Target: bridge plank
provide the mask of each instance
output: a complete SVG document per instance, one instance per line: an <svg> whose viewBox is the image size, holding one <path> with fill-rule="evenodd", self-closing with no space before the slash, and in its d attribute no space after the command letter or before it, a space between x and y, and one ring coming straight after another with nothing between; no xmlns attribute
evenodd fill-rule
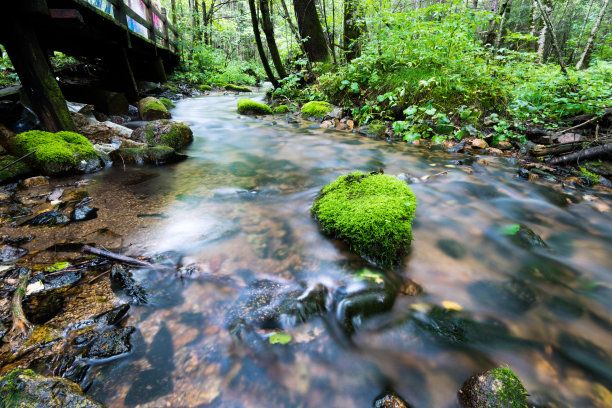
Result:
<svg viewBox="0 0 612 408"><path fill-rule="evenodd" d="M74 9L49 9L49 14L52 19L74 19L84 23L84 19L79 11Z"/></svg>

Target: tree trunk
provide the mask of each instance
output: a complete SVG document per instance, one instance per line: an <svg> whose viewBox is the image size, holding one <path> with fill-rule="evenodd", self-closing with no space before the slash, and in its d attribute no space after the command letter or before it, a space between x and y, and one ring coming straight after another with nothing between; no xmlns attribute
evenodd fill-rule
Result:
<svg viewBox="0 0 612 408"><path fill-rule="evenodd" d="M267 76L275 88L279 87L279 84L272 71L265 53L261 39L258 22L257 13L255 5L255 0L249 0L249 5L252 23L253 29L257 47L261 61Z"/></svg>
<svg viewBox="0 0 612 408"><path fill-rule="evenodd" d="M322 27L316 9L314 0L293 0L295 13L296 15L300 37L304 44L305 51L310 62L324 62L329 61L330 57Z"/></svg>
<svg viewBox="0 0 612 408"><path fill-rule="evenodd" d="M176 0L171 0L172 21L172 23L175 27L176 28L177 21L176 18Z"/></svg>
<svg viewBox="0 0 612 408"><path fill-rule="evenodd" d="M505 2L502 8L503 10L501 14L501 18L500 23L495 42L495 49L499 49L503 32L505 20L510 7L510 4L511 0L507 0L509 1Z"/></svg>
<svg viewBox="0 0 612 408"><path fill-rule="evenodd" d="M479 8L478 7L478 0L473 0L472 4L472 8L475 9Z"/></svg>
<svg viewBox="0 0 612 408"><path fill-rule="evenodd" d="M543 7L541 0L536 0L539 7L546 26L547 26L551 36L554 49L555 49L560 67L562 72L567 76L567 71L565 65L559 46L554 29L548 15L548 10Z"/></svg>
<svg viewBox="0 0 612 408"><path fill-rule="evenodd" d="M603 4L598 17L589 36L585 45L585 48L576 66L576 69L580 70L588 67L592 50L593 44L597 36L598 32L600 26L606 11L606 9L609 3L609 0L604 0L604 4Z"/></svg>
<svg viewBox="0 0 612 408"><path fill-rule="evenodd" d="M568 63L572 63L576 55L576 54L580 48L582 37L586 28L588 24L588 20L590 16L590 14L594 1L595 0L590 0L586 15L579 35L578 38L577 44L572 53L572 54L569 59Z"/></svg>
<svg viewBox="0 0 612 408"><path fill-rule="evenodd" d="M361 54L361 44L360 37L363 31L363 28L361 8L359 4L359 0L344 0L344 21L343 46L347 61L349 62L355 58L359 57Z"/></svg>
<svg viewBox="0 0 612 408"><path fill-rule="evenodd" d="M270 15L269 0L261 0L259 1L262 18L262 28L266 37L268 48L274 65L281 79L285 78L287 75L282 62L274 36L274 30Z"/></svg>
<svg viewBox="0 0 612 408"><path fill-rule="evenodd" d="M284 16L300 48L303 54L306 55L306 51L305 50L299 34L298 30L294 24L288 11L287 4L286 6L285 0L280 0L283 10Z"/></svg>
<svg viewBox="0 0 612 408"><path fill-rule="evenodd" d="M496 15L490 20L489 29L485 37L485 44L493 45L496 38L495 31L496 23L495 25ZM500 33L503 27L503 20L505 16L507 8L511 0L505 0L501 7L500 12L502 19L500 25Z"/></svg>

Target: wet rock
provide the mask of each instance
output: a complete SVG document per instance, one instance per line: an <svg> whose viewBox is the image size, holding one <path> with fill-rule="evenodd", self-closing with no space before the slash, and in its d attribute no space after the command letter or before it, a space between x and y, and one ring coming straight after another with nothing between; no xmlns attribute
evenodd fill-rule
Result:
<svg viewBox="0 0 612 408"><path fill-rule="evenodd" d="M127 296L131 298L132 302L138 304L144 304L148 303L148 298L146 290L134 279L131 270L126 270L123 266L114 265L111 270L111 280L118 285L120 289L122 289Z"/></svg>
<svg viewBox="0 0 612 408"><path fill-rule="evenodd" d="M438 240L437 244L438 248L442 250L446 254L451 257L455 259L461 259L465 257L467 253L467 251L461 243L456 240L448 238Z"/></svg>
<svg viewBox="0 0 612 408"><path fill-rule="evenodd" d="M30 370L14 370L0 378L0 394L7 407L24 408L103 408L103 406L82 393L81 388L76 384L68 380L62 378L41 376Z"/></svg>
<svg viewBox="0 0 612 408"><path fill-rule="evenodd" d="M24 188L30 188L35 187L41 185L49 184L48 177L42 176L37 176L35 177L27 178L20 183L20 186Z"/></svg>
<svg viewBox="0 0 612 408"><path fill-rule="evenodd" d="M474 148L481 149L486 149L488 146L488 144L482 139L475 139L471 142L471 146Z"/></svg>
<svg viewBox="0 0 612 408"><path fill-rule="evenodd" d="M8 245L14 246L18 246L22 245L31 241L35 238L33 235L28 235L30 236L10 237L6 236L2 236L1 240L0 241L1 242Z"/></svg>
<svg viewBox="0 0 612 408"><path fill-rule="evenodd" d="M513 312L523 312L529 310L537 300L537 294L534 288L525 281L518 279L512 279L504 282L487 281L483 280L474 283L469 286L469 293L476 299L492 306L502 307Z"/></svg>
<svg viewBox="0 0 612 408"><path fill-rule="evenodd" d="M96 324L107 326L112 326L118 324L127 314L129 312L130 306L129 304L123 304L106 312L104 312L94 317L93 320Z"/></svg>
<svg viewBox="0 0 612 408"><path fill-rule="evenodd" d="M147 97L140 100L138 104L138 108L141 118L146 121L151 121L161 119L170 119L171 115L166 108L163 103L156 98L152 97Z"/></svg>
<svg viewBox="0 0 612 408"><path fill-rule="evenodd" d="M7 211L3 214L6 216L13 218L18 218L28 216L32 214L32 212L30 209L19 204L11 204L7 209Z"/></svg>
<svg viewBox="0 0 612 408"><path fill-rule="evenodd" d="M503 151L508 150L512 148L512 143L504 140L500 141L499 141L497 145L497 148Z"/></svg>
<svg viewBox="0 0 612 408"><path fill-rule="evenodd" d="M123 139L121 142L120 148L147 148L149 144L145 143L136 141L129 139Z"/></svg>
<svg viewBox="0 0 612 408"><path fill-rule="evenodd" d="M239 177L254 177L256 174L256 169L244 162L236 161L237 162L232 162L229 166L230 171L234 176Z"/></svg>
<svg viewBox="0 0 612 408"><path fill-rule="evenodd" d="M548 248L548 246L543 239L528 227L522 224L512 224L501 228L501 233L508 236L511 242L520 247L525 249L544 248Z"/></svg>
<svg viewBox="0 0 612 408"><path fill-rule="evenodd" d="M40 214L29 220L24 223L25 225L40 226L49 226L62 225L70 222L70 219L59 211L48 211Z"/></svg>
<svg viewBox="0 0 612 408"><path fill-rule="evenodd" d="M73 120L78 129L81 129L80 128L88 125L90 121L83 113L77 112L70 112Z"/></svg>
<svg viewBox="0 0 612 408"><path fill-rule="evenodd" d="M384 138L387 129L385 123L381 121L373 121L369 124L359 128L358 133L362 134L370 138L374 138L375 139L380 138Z"/></svg>
<svg viewBox="0 0 612 408"><path fill-rule="evenodd" d="M97 218L98 208L90 206L82 206L75 208L70 218L74 221L84 221L93 219Z"/></svg>
<svg viewBox="0 0 612 408"><path fill-rule="evenodd" d="M486 148L487 153L493 156L501 156L503 153L501 149L491 147L487 147L489 148Z"/></svg>
<svg viewBox="0 0 612 408"><path fill-rule="evenodd" d="M112 128L103 124L99 122L89 122L83 126L78 128L78 132L89 140L93 143L109 143L111 139L115 134Z"/></svg>
<svg viewBox="0 0 612 408"><path fill-rule="evenodd" d="M411 408L411 405L401 398L398 394L393 391L389 391L382 394L377 397L373 403L373 408Z"/></svg>
<svg viewBox="0 0 612 408"><path fill-rule="evenodd" d="M61 189L54 189L47 197L47 201L51 202L59 200L62 196L64 191Z"/></svg>
<svg viewBox="0 0 612 408"><path fill-rule="evenodd" d="M186 125L182 123L169 120L155 120L133 131L131 138L141 142L146 143L150 146L169 146L178 150L182 149L193 142L193 134L190 128Z"/></svg>
<svg viewBox="0 0 612 408"><path fill-rule="evenodd" d="M130 338L131 334L135 331L135 327L115 327L107 330L96 336L84 354L84 357L96 359L105 359L129 352L131 349Z"/></svg>
<svg viewBox="0 0 612 408"><path fill-rule="evenodd" d="M25 296L23 303L23 308L26 315L31 322L37 324L44 324L55 316L62 310L64 303L64 293L76 285L82 276L81 272L75 271L73 272L67 272L59 274L42 276L40 280L43 286L41 290Z"/></svg>
<svg viewBox="0 0 612 408"><path fill-rule="evenodd" d="M25 256L28 252L27 250L6 245L2 245L0 248L0 263L12 263Z"/></svg>
<svg viewBox="0 0 612 408"><path fill-rule="evenodd" d="M133 164L141 165L145 164L149 164L158 166L175 163L185 160L187 156L176 152L173 148L166 146L156 146L158 147L140 148L121 148L111 153L110 155L114 165Z"/></svg>
<svg viewBox="0 0 612 408"><path fill-rule="evenodd" d="M499 408L515 407L520 408L527 408L527 392L520 380L508 367L501 367L470 377L463 385L458 393L460 403L463 408L480 408L484 407Z"/></svg>

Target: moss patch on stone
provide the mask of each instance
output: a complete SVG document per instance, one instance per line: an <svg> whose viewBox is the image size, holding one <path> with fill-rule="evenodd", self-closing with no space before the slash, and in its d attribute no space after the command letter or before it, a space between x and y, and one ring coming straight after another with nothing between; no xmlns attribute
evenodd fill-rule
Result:
<svg viewBox="0 0 612 408"><path fill-rule="evenodd" d="M168 109L175 108L176 106L170 99L166 98L159 98L159 101Z"/></svg>
<svg viewBox="0 0 612 408"><path fill-rule="evenodd" d="M91 143L84 136L71 132L63 132L53 133L35 130L17 135L14 140L15 145L18 155L22 156L34 150L39 149L27 158L28 162L34 166L42 170L47 175L59 174L74 171L78 171L82 161L86 161L99 158Z"/></svg>
<svg viewBox="0 0 612 408"><path fill-rule="evenodd" d="M303 116L310 117L321 118L323 117L333 110L333 106L326 102L320 101L312 101L303 105L301 112Z"/></svg>
<svg viewBox="0 0 612 408"><path fill-rule="evenodd" d="M176 152L173 148L166 146L154 146L156 147L140 148L121 148L111 152L110 156L114 165L131 164L143 165L144 164L149 164L158 166L168 164L179 162L187 158L187 156Z"/></svg>
<svg viewBox="0 0 612 408"><path fill-rule="evenodd" d="M508 366L491 369L484 373L478 374L471 377L464 383L458 395L462 407L467 408L478 408L482 407L501 408L527 408L527 392L519 378Z"/></svg>
<svg viewBox="0 0 612 408"><path fill-rule="evenodd" d="M360 172L355 172L339 178L321 190L311 210L325 232L346 242L357 253L381 266L388 267L398 264L407 251L412 239L411 223L414 216L417 204L416 196L406 183L394 177L382 174L367 174Z"/></svg>
<svg viewBox="0 0 612 408"><path fill-rule="evenodd" d="M169 119L171 116L166 107L159 99L152 97L147 97L140 100L138 106L139 112L142 119L147 121L151 120L162 119Z"/></svg>
<svg viewBox="0 0 612 408"><path fill-rule="evenodd" d="M33 171L31 167L26 163L23 160L14 164L7 169L0 171L0 183L6 182L30 175ZM7 154L6 156L0 156L0 169L15 161L18 158Z"/></svg>
<svg viewBox="0 0 612 408"><path fill-rule="evenodd" d="M185 147L193 141L193 134L190 128L183 123L164 119L149 122L149 123L137 129L133 132L131 137L140 141L146 143L150 146L168 146L173 148L179 150Z"/></svg>
<svg viewBox="0 0 612 408"><path fill-rule="evenodd" d="M240 114L249 115L265 115L272 114L271 108L267 105L247 99L239 99L237 103L238 111Z"/></svg>
<svg viewBox="0 0 612 408"><path fill-rule="evenodd" d="M208 85L204 84L198 86L199 90L205 92L203 91L208 91L212 90L212 87Z"/></svg>
<svg viewBox="0 0 612 408"><path fill-rule="evenodd" d="M245 86L241 86L232 84L229 84L225 86L225 89L229 91L240 92L252 92L251 89Z"/></svg>
<svg viewBox="0 0 612 408"><path fill-rule="evenodd" d="M273 112L276 114L280 114L289 113L290 111L289 107L285 105L281 105L275 108L274 108Z"/></svg>

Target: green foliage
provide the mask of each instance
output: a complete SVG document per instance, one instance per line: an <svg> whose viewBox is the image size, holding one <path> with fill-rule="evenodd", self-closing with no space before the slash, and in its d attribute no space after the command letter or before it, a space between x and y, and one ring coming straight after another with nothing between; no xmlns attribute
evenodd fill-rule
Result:
<svg viewBox="0 0 612 408"><path fill-rule="evenodd" d="M328 114L328 113L332 111L333 107L329 103L322 101L312 101L303 105L301 112L303 116L310 117L321 118Z"/></svg>
<svg viewBox="0 0 612 408"><path fill-rule="evenodd" d="M588 170L584 167L580 167L580 171L582 176L586 178L591 184L598 184L599 182L599 176L596 174Z"/></svg>
<svg viewBox="0 0 612 408"><path fill-rule="evenodd" d="M283 114L288 113L290 112L290 108L288 106L284 105L281 105L274 108L273 111L274 114Z"/></svg>
<svg viewBox="0 0 612 408"><path fill-rule="evenodd" d="M238 113L246 115L265 115L272 114L272 111L270 107L262 103L261 103L247 99L238 99L237 105Z"/></svg>
<svg viewBox="0 0 612 408"><path fill-rule="evenodd" d="M203 84L198 86L199 90L205 92L203 91L208 91L212 90L212 87L208 85Z"/></svg>
<svg viewBox="0 0 612 408"><path fill-rule="evenodd" d="M232 84L229 84L225 86L225 89L229 91L242 92L252 92L251 89L245 86L241 86Z"/></svg>
<svg viewBox="0 0 612 408"><path fill-rule="evenodd" d="M0 184L29 174L33 171L25 162L21 161L14 164L10 167L4 170L0 171ZM0 156L0 169L15 161L18 158L10 155L6 155L4 156Z"/></svg>
<svg viewBox="0 0 612 408"><path fill-rule="evenodd" d="M78 134L70 132L59 132L55 134L48 132L34 130L16 135L14 141L17 152L20 156L24 155L36 149L39 149L27 159L38 167L43 167L48 163L52 163L69 167L77 167L81 160L85 160L97 157L97 154L89 141L84 137Z"/></svg>
<svg viewBox="0 0 612 408"><path fill-rule="evenodd" d="M346 242L352 250L382 266L391 266L399 263L406 252L412 239L411 223L416 210L417 202L415 195L406 183L394 177L382 174L365 174L358 171L339 178L321 190L312 208L312 213L320 223L325 232Z"/></svg>
<svg viewBox="0 0 612 408"><path fill-rule="evenodd" d="M12 63L5 52L2 53L3 57L0 57L0 88L4 87L9 86L18 82L19 78L13 67ZM0 46L0 52L4 49Z"/></svg>
<svg viewBox="0 0 612 408"><path fill-rule="evenodd" d="M269 338L269 343L272 344L278 344L285 345L292 341L292 337L290 334L282 332L277 332L279 333L273 333Z"/></svg>
<svg viewBox="0 0 612 408"><path fill-rule="evenodd" d="M176 106L170 99L166 98L159 98L159 100L166 108L167 109L175 108Z"/></svg>

